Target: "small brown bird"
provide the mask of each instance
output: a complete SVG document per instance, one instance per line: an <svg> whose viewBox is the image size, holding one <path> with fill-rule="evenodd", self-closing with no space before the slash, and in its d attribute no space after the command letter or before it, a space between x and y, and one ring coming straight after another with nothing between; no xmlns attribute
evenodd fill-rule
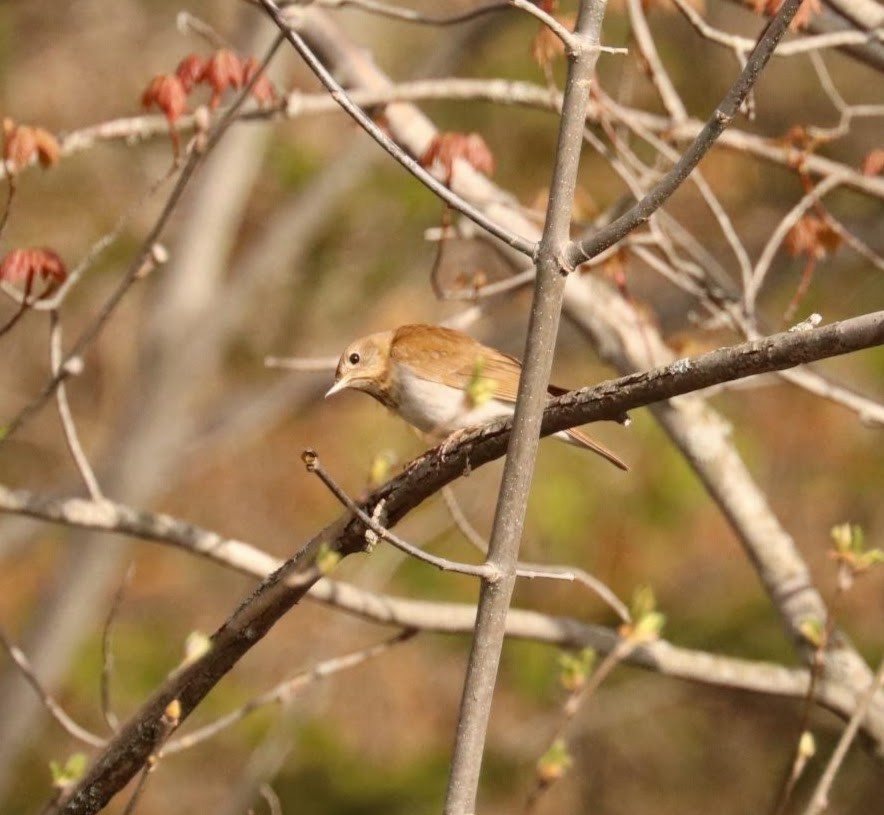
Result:
<svg viewBox="0 0 884 815"><path fill-rule="evenodd" d="M451 436L459 431L513 415L521 366L517 359L482 344L462 332L438 326L415 324L367 336L354 341L343 353L336 369L335 380L326 397L348 388L365 391L419 430L436 437ZM629 469L614 453L575 429L569 429L555 434L559 439L593 451L623 470ZM548 391L552 397L567 393L566 389L550 385Z"/></svg>

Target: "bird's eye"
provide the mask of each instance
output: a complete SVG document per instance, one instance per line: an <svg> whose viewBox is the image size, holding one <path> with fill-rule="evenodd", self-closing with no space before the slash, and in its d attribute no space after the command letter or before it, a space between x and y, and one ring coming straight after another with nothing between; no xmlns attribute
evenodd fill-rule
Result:
<svg viewBox="0 0 884 815"><path fill-rule="evenodd" d="M348 359L351 365L356 365L360 362L361 358L357 352L354 352L349 355Z"/></svg>

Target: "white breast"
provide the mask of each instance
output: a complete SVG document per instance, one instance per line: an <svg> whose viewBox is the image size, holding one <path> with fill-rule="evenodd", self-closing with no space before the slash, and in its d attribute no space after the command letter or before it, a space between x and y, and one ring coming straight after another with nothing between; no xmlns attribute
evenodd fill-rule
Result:
<svg viewBox="0 0 884 815"><path fill-rule="evenodd" d="M398 381L398 414L413 426L427 433L443 436L460 429L484 424L501 417L512 415L514 405L492 398L479 405L473 405L464 390L415 376L406 366L400 366Z"/></svg>

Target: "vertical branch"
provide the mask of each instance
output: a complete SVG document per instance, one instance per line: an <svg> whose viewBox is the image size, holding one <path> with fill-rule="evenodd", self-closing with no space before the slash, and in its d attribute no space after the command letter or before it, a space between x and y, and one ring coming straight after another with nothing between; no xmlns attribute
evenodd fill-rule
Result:
<svg viewBox="0 0 884 815"><path fill-rule="evenodd" d="M67 397L64 379L60 379L56 394L57 406L66 442L73 459L83 479L90 496L94 500L102 499L103 495L97 479L80 442ZM59 376L63 357L60 316L58 310L51 310L50 315L50 364L53 377Z"/></svg>
<svg viewBox="0 0 884 815"><path fill-rule="evenodd" d="M474 637L461 702L453 760L444 810L447 815L459 815L474 812L483 750L512 592L528 494L531 484L543 410L547 400L547 392L567 273L573 269L563 262L568 244L571 210L577 175L590 83L599 52L600 31L605 11L605 0L582 0L571 50L555 162L544 232L535 254L537 274L514 420L489 548L488 562L499 575L494 579L483 579Z"/></svg>

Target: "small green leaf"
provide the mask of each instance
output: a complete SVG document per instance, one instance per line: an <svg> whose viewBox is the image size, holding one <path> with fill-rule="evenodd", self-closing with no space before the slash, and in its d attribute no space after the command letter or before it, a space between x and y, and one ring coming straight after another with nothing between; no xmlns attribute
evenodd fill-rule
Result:
<svg viewBox="0 0 884 815"><path fill-rule="evenodd" d="M806 618L799 623L799 630L808 642L816 648L820 648L823 644L825 637L825 628L822 621L817 618Z"/></svg>
<svg viewBox="0 0 884 815"><path fill-rule="evenodd" d="M468 404L470 408L478 407L490 401L494 396L497 386L497 381L483 375L484 361L481 357L475 361L471 376L465 388L465 392Z"/></svg>
<svg viewBox="0 0 884 815"><path fill-rule="evenodd" d="M652 587L647 585L637 587L633 595L630 612L633 619L637 620L656 609L656 598Z"/></svg>
<svg viewBox="0 0 884 815"><path fill-rule="evenodd" d="M597 657L596 651L588 646L578 652L562 652L558 659L560 671L560 681L563 687L570 692L578 691L583 687L594 668Z"/></svg>
<svg viewBox="0 0 884 815"><path fill-rule="evenodd" d="M620 627L620 634L633 642L641 642L653 640L658 638L665 624L665 615L657 610L655 594L650 586L641 586L634 593L630 611L632 622Z"/></svg>
<svg viewBox="0 0 884 815"><path fill-rule="evenodd" d="M833 527L830 532L836 551L840 554L844 554L861 552L863 548L863 542L864 536L861 527L847 523L843 523Z"/></svg>
<svg viewBox="0 0 884 815"><path fill-rule="evenodd" d="M80 780L85 772L88 764L87 756L83 753L78 752L71 755L62 767L57 761L50 761L49 766L53 787L60 789L65 789Z"/></svg>
<svg viewBox="0 0 884 815"><path fill-rule="evenodd" d="M573 760L568 749L567 745L563 739L557 739L537 762L536 769L539 780L544 785L550 784L564 776L573 764Z"/></svg>
<svg viewBox="0 0 884 815"><path fill-rule="evenodd" d="M322 575L328 575L337 565L341 559L341 555L336 551L331 548L327 542L323 542L320 546L316 558L316 565Z"/></svg>
<svg viewBox="0 0 884 815"><path fill-rule="evenodd" d="M211 638L203 632L197 631L192 631L187 635L184 645L184 657L183 664L188 665L194 662L206 654L211 649L212 643Z"/></svg>
<svg viewBox="0 0 884 815"><path fill-rule="evenodd" d="M854 576L859 574L878 564L884 563L884 552L879 548L867 549L862 527L846 523L834 526L831 530L834 551L833 556L840 566L848 568Z"/></svg>
<svg viewBox="0 0 884 815"><path fill-rule="evenodd" d="M397 462L398 458L395 452L391 450L383 450L375 455L372 459L369 466L368 485L370 489L375 489L387 481L391 476L393 467Z"/></svg>
<svg viewBox="0 0 884 815"><path fill-rule="evenodd" d="M646 614L637 620L633 628L633 632L632 639L639 641L647 641L654 640L658 638L665 624L666 619L665 615L660 612L653 611Z"/></svg>

